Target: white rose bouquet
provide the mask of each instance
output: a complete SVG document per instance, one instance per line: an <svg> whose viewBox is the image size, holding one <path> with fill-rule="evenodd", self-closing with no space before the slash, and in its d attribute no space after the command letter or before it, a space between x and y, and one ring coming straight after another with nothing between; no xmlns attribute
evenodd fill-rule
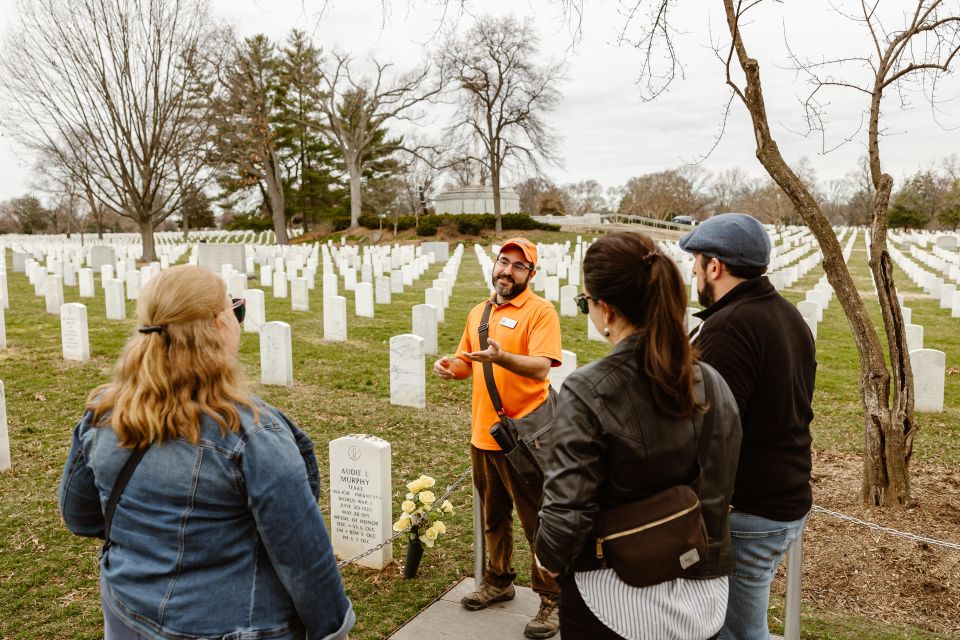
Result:
<svg viewBox="0 0 960 640"><path fill-rule="evenodd" d="M453 505L446 499L441 505L435 506L436 496L430 489L436 484L435 478L421 474L419 478L407 484L408 493L401 505L401 514L399 520L392 525L395 531L411 530L411 540L417 539L427 547L433 547L440 535L446 533L446 526L441 519L444 514L449 514L453 512Z"/></svg>

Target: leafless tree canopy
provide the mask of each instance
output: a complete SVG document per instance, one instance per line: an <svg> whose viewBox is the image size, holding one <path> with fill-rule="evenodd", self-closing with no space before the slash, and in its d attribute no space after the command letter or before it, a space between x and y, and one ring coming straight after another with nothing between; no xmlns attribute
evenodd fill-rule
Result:
<svg viewBox="0 0 960 640"><path fill-rule="evenodd" d="M21 23L9 32L0 63L0 84L4 106L3 124L14 131L22 142L52 154L74 173L96 201L136 221L143 235L144 259L154 259L153 228L182 205L182 192L176 186L186 178L188 182L202 169L203 155L194 152L207 121L195 111L199 106L186 98L187 59L208 47L208 13L204 0L22 0L18 5Z"/></svg>
<svg viewBox="0 0 960 640"><path fill-rule="evenodd" d="M486 16L478 19L473 27L460 36L452 34L447 37L440 54L441 65L447 78L456 85L458 110L449 132L463 150L463 156L483 165L488 170L493 190L497 232L501 229L499 190L504 169L511 166L537 170L541 160L558 163L556 151L557 137L547 126L545 115L556 108L561 96L556 86L564 75L561 63L536 64L538 39L530 21L520 22L511 16L497 17Z"/></svg>

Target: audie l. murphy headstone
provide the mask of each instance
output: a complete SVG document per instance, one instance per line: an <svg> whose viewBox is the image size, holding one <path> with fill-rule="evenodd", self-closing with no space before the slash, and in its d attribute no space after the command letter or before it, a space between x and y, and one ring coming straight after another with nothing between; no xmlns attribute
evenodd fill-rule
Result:
<svg viewBox="0 0 960 640"><path fill-rule="evenodd" d="M389 443L377 437L353 434L329 442L330 478L331 539L335 554L343 559L356 555L381 543L392 535L392 523L391 448ZM360 565L381 570L393 560L393 544L389 544L356 562Z"/></svg>

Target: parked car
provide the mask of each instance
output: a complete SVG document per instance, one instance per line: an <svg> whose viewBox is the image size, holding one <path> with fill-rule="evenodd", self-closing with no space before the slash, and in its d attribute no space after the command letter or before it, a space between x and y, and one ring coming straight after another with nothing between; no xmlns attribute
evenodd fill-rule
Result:
<svg viewBox="0 0 960 640"><path fill-rule="evenodd" d="M693 217L686 215L677 215L672 218L672 222L680 224L692 225L690 226L696 225L696 221Z"/></svg>

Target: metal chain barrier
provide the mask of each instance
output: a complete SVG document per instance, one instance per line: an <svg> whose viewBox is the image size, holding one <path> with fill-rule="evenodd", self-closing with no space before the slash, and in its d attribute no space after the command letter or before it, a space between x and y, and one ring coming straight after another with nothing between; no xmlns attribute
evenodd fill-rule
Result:
<svg viewBox="0 0 960 640"><path fill-rule="evenodd" d="M924 543L929 545L938 546L954 550L960 550L960 544L937 540L922 536L889 528L873 523L861 520L851 516L826 509L817 505L813 505L811 510L825 514L840 520L849 522L863 526L873 530L879 531L890 535Z"/></svg>
<svg viewBox="0 0 960 640"><path fill-rule="evenodd" d="M417 523L424 521L434 509L443 504L453 492L462 485L467 476L471 474L471 468L469 465L447 489L439 498L435 500L427 510L423 512ZM341 568L380 550L397 539L408 533L412 527L411 526L399 531L383 542L352 557L338 562L338 568Z"/></svg>

